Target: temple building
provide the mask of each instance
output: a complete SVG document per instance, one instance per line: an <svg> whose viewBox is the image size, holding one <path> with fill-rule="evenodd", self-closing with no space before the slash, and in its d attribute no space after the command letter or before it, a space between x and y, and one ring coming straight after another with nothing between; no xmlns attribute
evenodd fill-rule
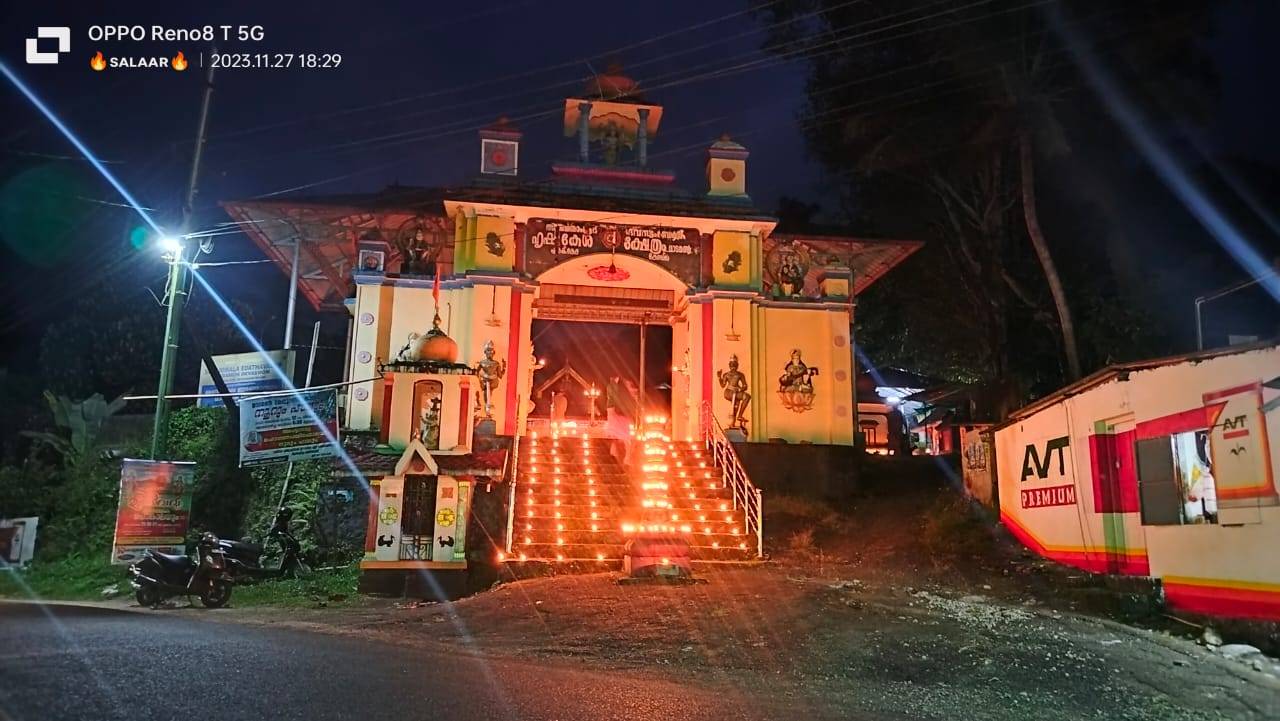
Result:
<svg viewBox="0 0 1280 721"><path fill-rule="evenodd" d="M236 201L223 207L286 273L297 264L298 290L317 308L349 312L350 329L342 423L345 442L381 496L371 509L369 568L455 568L495 549L476 547L476 525L464 536L474 542L467 552L433 553L400 543L408 498L415 475L429 479L438 499L444 476L470 493L477 522L505 561L616 561L622 557L627 527L644 526L632 515L635 457L618 451L617 444L649 421L661 419L663 447L643 448L667 474L668 497L644 502L668 512L667 531L688 536L694 559L752 558L760 553L760 476L781 459L794 468L824 461L823 449L852 448L858 435L853 322L856 296L918 248L919 242L774 232L778 219L756 208L748 194L749 149L725 135L708 143L703 187L688 191L653 161L665 109L645 99L635 82L615 71L601 76L563 106L563 135L573 154L533 180L520 162L523 133L504 119L478 132L479 171L471 182L448 188L391 187L374 194ZM630 334L628 342L601 341L585 352L554 347L604 323ZM426 347L451 343L453 356ZM609 356L610 372L591 356ZM401 503L387 505L388 486Z"/></svg>

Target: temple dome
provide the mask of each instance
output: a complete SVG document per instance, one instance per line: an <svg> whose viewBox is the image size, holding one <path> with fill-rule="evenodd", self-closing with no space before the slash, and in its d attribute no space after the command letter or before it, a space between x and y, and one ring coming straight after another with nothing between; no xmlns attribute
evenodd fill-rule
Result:
<svg viewBox="0 0 1280 721"><path fill-rule="evenodd" d="M453 364L457 362L458 354L458 346L454 340L438 329L434 328L423 336L419 348L418 358L422 361Z"/></svg>

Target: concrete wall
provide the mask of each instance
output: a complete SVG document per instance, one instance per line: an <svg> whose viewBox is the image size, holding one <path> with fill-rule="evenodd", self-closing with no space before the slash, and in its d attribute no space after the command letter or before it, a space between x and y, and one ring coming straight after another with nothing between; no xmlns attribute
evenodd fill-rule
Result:
<svg viewBox="0 0 1280 721"><path fill-rule="evenodd" d="M1211 614L1280 619L1280 502L1273 483L1280 470L1280 421L1274 409L1264 413L1263 407L1280 397L1280 391L1263 385L1280 377L1280 348L1273 347L1133 371L1066 399L995 431L999 500L1002 521L1028 546L1051 558L1092 571L1145 574L1161 578L1171 605ZM1149 468L1144 473L1133 453L1138 444L1196 430L1208 431L1212 475L1217 489L1217 522L1164 525L1144 524L1141 485L1157 477Z"/></svg>
<svg viewBox="0 0 1280 721"><path fill-rule="evenodd" d="M856 488L858 477L858 452L851 446L770 443L734 443L735 448L751 480L766 495L773 493L836 500L847 498Z"/></svg>

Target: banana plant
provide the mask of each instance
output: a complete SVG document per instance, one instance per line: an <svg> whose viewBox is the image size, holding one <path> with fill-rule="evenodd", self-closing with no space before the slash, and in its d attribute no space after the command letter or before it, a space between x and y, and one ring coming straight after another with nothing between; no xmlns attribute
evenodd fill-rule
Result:
<svg viewBox="0 0 1280 721"><path fill-rule="evenodd" d="M103 426L108 419L123 409L126 403L123 397L119 397L108 403L100 393L75 403L67 397L45 391L44 396L51 410L55 424L59 428L65 430L65 434L45 432L26 431L22 434L48 446L61 457L64 463L70 465L88 456L92 451Z"/></svg>

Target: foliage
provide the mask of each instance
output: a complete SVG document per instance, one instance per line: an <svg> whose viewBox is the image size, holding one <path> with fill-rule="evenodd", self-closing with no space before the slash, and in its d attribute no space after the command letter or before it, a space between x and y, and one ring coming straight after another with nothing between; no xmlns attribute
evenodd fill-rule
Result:
<svg viewBox="0 0 1280 721"><path fill-rule="evenodd" d="M353 565L337 569L317 571L302 578L273 580L251 585L236 587L231 605L238 607L259 606L312 607L319 605L332 606L354 605L360 601L356 593L359 571L358 566Z"/></svg>
<svg viewBox="0 0 1280 721"><path fill-rule="evenodd" d="M816 550L814 539L815 530L812 528L806 528L795 532L788 538L788 547L791 553L801 556L808 556L813 555Z"/></svg>
<svg viewBox="0 0 1280 721"><path fill-rule="evenodd" d="M110 565L108 552L90 554L74 553L51 559L40 554L26 569L0 573L0 597L24 599L97 600L102 598L102 590L114 584L121 594L129 594L125 566Z"/></svg>
<svg viewBox="0 0 1280 721"><path fill-rule="evenodd" d="M954 380L985 382L1009 396L1021 396L1059 385L1065 376L1059 320L1075 315L1081 353L1095 366L1107 358L1139 355L1152 335L1121 333L1146 317L1114 289L1122 286L1108 253L1087 253L1082 242L1099 199L1076 188L1042 183L1041 202L1023 205L1019 151L1025 141L1039 160L1063 159L1080 133L1110 124L1108 116L1084 102L1087 92L1056 32L1064 22L1082 28L1099 52L1117 55L1142 78L1141 90L1171 103L1183 117L1196 112L1187 98L1205 85L1192 33L1203 24L1206 3L1197 0L1169 3L1140 0L1119 5L1090 0L1072 4L1070 17L1004 0L938 12L932 0L891 3L850 3L839 0L789 0L760 6L772 32L768 47L777 54L809 60L808 105L803 122L811 153L823 163L840 194L843 213L864 232L929 241L913 260L874 287L860 310L859 338L877 364L901 365ZM1052 265L1033 254L1024 211L1047 202L1046 193L1091 204L1071 217L1042 212ZM1045 278L1063 277L1071 308L1056 308ZM1039 180L1052 181L1059 166L1041 162Z"/></svg>
<svg viewBox="0 0 1280 721"><path fill-rule="evenodd" d="M292 511L291 530L302 546L304 557L315 558L326 544L316 533L317 499L324 484L329 481L332 465L325 461L296 462L290 474L287 464L254 469L254 491L249 500L245 523L248 534L256 540L263 540L273 521L281 502L281 494L287 477L289 485L283 499L283 506Z"/></svg>
<svg viewBox="0 0 1280 721"><path fill-rule="evenodd" d="M993 544L990 528L976 512L972 501L958 494L941 493L936 502L924 513L921 531L921 540L932 556L977 556L989 551Z"/></svg>
<svg viewBox="0 0 1280 721"><path fill-rule="evenodd" d="M96 450L95 443L105 422L125 407L123 397L107 403L100 393L75 403L65 396L58 396L46 390L44 397L53 415L55 426L68 432L66 436L48 432L26 431L26 435L50 447L68 464L79 463Z"/></svg>
<svg viewBox="0 0 1280 721"><path fill-rule="evenodd" d="M71 310L49 325L41 339L39 360L46 387L59 394L82 397L94 392L115 395L131 392L154 392L158 375L163 339L165 310L146 289L123 283L104 283L86 291ZM184 337L180 339L175 377L192 379L197 378L200 362L198 348L189 339L196 329L212 354L245 351L245 340L238 330L212 302L197 296L188 301L183 320ZM244 304L234 303L236 311L246 323L252 323L253 314Z"/></svg>

